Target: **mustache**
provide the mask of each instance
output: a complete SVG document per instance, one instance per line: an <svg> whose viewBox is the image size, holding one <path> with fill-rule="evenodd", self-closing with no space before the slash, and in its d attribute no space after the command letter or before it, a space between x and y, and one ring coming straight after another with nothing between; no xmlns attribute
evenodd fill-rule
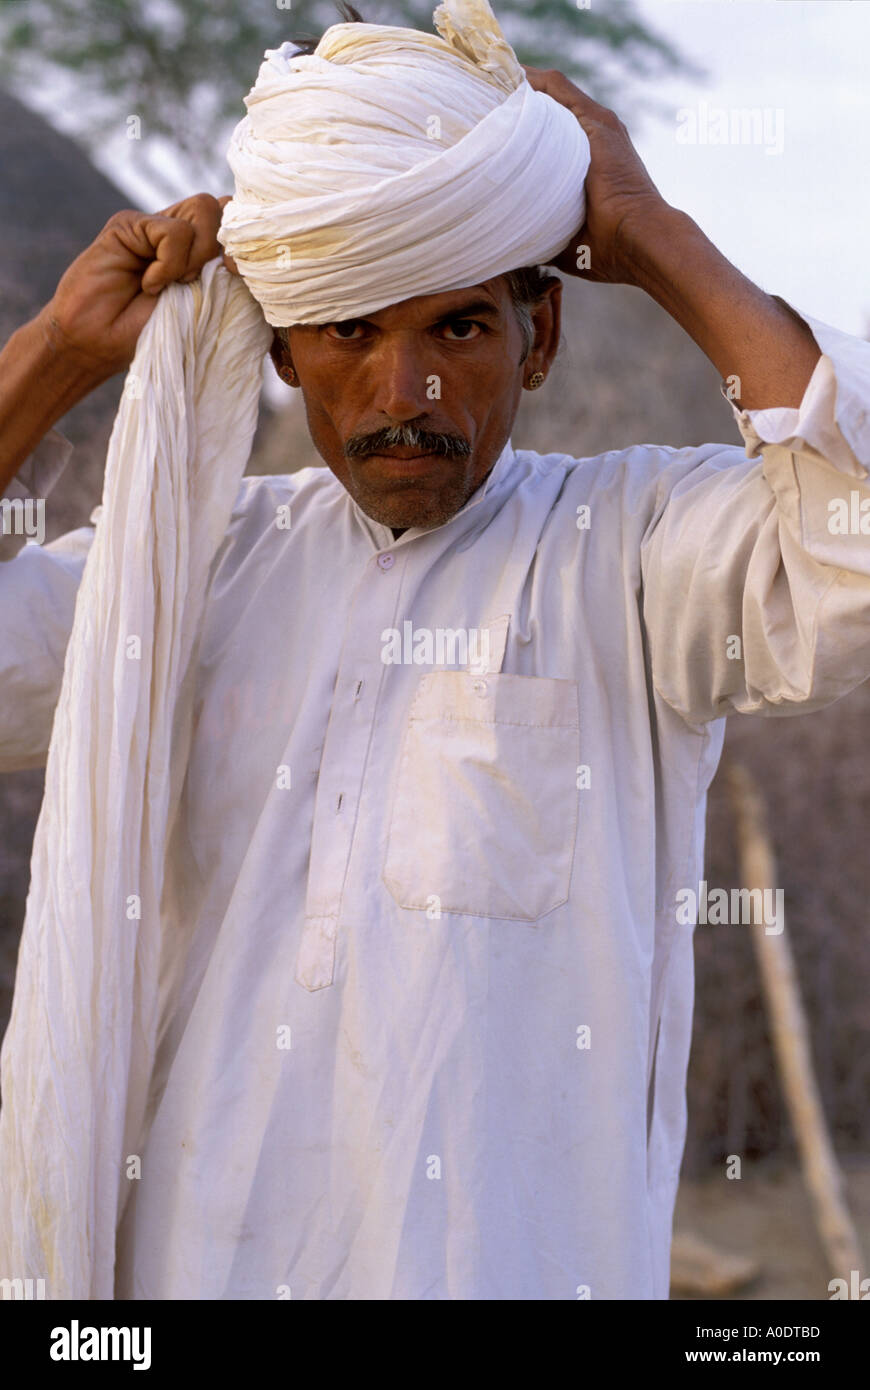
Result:
<svg viewBox="0 0 870 1390"><path fill-rule="evenodd" d="M360 458L396 447L415 448L427 453L431 452L446 459L466 460L471 456L472 450L470 443L464 436L440 431L433 431L411 424L403 424L382 428L374 432L352 436L344 445L344 452L348 459Z"/></svg>

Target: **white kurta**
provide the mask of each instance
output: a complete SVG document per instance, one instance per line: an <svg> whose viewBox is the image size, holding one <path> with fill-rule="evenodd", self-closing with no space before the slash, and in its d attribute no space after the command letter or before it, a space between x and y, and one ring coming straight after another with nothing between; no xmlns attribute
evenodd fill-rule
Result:
<svg viewBox="0 0 870 1390"><path fill-rule="evenodd" d="M637 447L588 459L505 450L487 481L446 525L400 536L367 518L327 469L245 479L213 572L200 656L195 735L163 893L164 932L185 942L183 973L167 1020L153 1092L153 1117L121 1228L118 1298L576 1299L667 1298L671 1218L685 1133L685 1080L692 1018L692 929L677 921L677 894L701 879L705 801L729 711L802 712L836 698L870 675L870 536L831 533L829 501L870 499L870 346L808 319L823 353L800 408L736 413L747 446ZM94 531L89 526L0 566L0 769L40 765L45 757L79 579ZM390 629L413 657L428 631L488 629L488 671L384 662Z"/></svg>

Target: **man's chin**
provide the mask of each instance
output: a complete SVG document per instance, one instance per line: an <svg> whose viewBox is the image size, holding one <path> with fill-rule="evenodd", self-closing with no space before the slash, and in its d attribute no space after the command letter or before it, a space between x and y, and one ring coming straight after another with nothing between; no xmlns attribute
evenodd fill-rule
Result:
<svg viewBox="0 0 870 1390"><path fill-rule="evenodd" d="M422 486L406 486L396 490L383 490L358 486L351 494L356 502L369 518L394 530L405 530L415 528L430 528L442 525L451 519L461 508L467 499L465 487L433 490Z"/></svg>
<svg viewBox="0 0 870 1390"><path fill-rule="evenodd" d="M367 516L374 521L395 530L406 530L414 528L431 528L444 524L452 518L463 504L460 500L449 504L435 502L435 498L410 505L407 499L401 504L386 502L382 499L357 494L354 499Z"/></svg>

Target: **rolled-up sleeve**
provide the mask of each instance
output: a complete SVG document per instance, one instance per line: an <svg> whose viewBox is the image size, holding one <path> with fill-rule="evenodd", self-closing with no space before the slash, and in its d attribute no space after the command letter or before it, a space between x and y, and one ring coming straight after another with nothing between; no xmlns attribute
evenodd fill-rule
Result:
<svg viewBox="0 0 870 1390"><path fill-rule="evenodd" d="M659 694L692 724L736 712L801 713L831 703L870 676L870 345L802 314L822 353L799 407L745 411L733 406L746 451L709 445L676 455L662 473L653 516L642 546L643 608L654 685Z"/></svg>
<svg viewBox="0 0 870 1390"><path fill-rule="evenodd" d="M26 544L13 559L0 565L0 772L44 766L61 684L66 651L72 628L77 593L95 531L94 524L70 532L45 546ZM91 523L98 521L100 507L91 514Z"/></svg>

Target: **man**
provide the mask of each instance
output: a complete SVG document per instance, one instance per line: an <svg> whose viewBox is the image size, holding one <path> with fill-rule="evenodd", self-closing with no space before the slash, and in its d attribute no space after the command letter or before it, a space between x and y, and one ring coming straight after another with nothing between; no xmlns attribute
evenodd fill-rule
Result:
<svg viewBox="0 0 870 1390"><path fill-rule="evenodd" d="M509 438L521 391L545 379L559 344L560 281L524 265L462 287L410 295L350 318L278 322L272 352L282 375L302 390L313 438L329 469L245 480L213 571L199 657L196 728L167 869L166 931L189 931L185 973L155 1070L153 1115L118 1233L117 1298L578 1299L667 1297L669 1234L685 1130L684 1096L692 1007L691 931L677 910L678 894L701 878L705 794L720 755L725 714L806 712L839 696L870 675L870 562L861 534L831 534L829 503L866 487L870 347L797 314L747 281L655 188L620 122L558 73L527 70L529 84L572 113L590 143L585 220L554 264L572 275L586 246L592 279L641 286L675 317L739 392L735 413L747 450L716 444L678 451L644 445L592 459L514 451ZM5 482L74 400L127 364L162 287L195 277L218 252L219 203L201 196L154 215L121 213L68 271L50 304L2 353L0 428ZM34 766L45 757L78 583L95 532L89 526L41 550L31 547L1 571L0 766ZM299 270L259 286L256 253L237 262L271 306ZM229 205L220 235L228 251L244 241Z"/></svg>

